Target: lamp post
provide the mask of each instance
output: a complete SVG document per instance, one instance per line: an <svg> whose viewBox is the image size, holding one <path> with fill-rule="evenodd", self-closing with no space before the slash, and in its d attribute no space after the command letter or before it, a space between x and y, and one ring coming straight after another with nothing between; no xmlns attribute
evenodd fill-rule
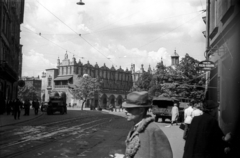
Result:
<svg viewBox="0 0 240 158"><path fill-rule="evenodd" d="M81 0L75 4L80 5L85 5L84 1L83 3L82 0Z"/></svg>

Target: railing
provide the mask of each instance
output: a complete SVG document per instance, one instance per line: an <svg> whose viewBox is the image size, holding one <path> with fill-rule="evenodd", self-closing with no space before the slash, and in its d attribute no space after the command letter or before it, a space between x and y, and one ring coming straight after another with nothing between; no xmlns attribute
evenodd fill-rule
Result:
<svg viewBox="0 0 240 158"><path fill-rule="evenodd" d="M55 88L68 88L68 85L55 85Z"/></svg>

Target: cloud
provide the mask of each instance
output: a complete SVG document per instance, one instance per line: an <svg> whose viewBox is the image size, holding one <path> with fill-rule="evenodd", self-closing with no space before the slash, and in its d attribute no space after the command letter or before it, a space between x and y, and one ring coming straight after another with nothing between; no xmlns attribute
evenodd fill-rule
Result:
<svg viewBox="0 0 240 158"><path fill-rule="evenodd" d="M47 59L44 56L44 55L37 52L33 50L32 50L25 54L23 54L23 68L22 66L23 72L23 76L36 76L41 75L42 72L49 68L56 68L56 63L52 63Z"/></svg>
<svg viewBox="0 0 240 158"><path fill-rule="evenodd" d="M205 28L205 24L202 22L201 15L197 16L205 5L202 0L202 6L200 1L184 0L179 1L173 0L130 0L113 1L111 0L90 0L86 1L84 6L76 5L76 2L65 0L43 0L39 1L25 0L26 4L24 18L24 26L31 30L42 34L42 37L38 35L23 33L27 30L25 28L21 34L21 43L23 44L24 60L24 73L32 74L34 68L43 70L54 67L58 56L62 59L67 49L70 59L73 55L84 63L89 62L95 66L96 61L100 67L105 63L109 67L114 66L126 68L130 68L131 63L134 63L139 69L142 63L147 70L149 63L153 68L162 58L165 65L171 65L171 55L176 47L180 56L187 54L196 58L204 58L203 54L205 47L204 39L202 32ZM45 65L43 66L39 63L40 61ZM47 40L53 41L56 45Z"/></svg>

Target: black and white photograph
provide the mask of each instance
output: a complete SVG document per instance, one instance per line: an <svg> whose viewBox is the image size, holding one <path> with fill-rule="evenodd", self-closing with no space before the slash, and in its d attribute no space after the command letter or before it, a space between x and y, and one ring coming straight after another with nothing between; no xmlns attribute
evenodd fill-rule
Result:
<svg viewBox="0 0 240 158"><path fill-rule="evenodd" d="M240 54L240 0L0 0L0 158L7 158L155 158L240 158L240 153Z"/></svg>

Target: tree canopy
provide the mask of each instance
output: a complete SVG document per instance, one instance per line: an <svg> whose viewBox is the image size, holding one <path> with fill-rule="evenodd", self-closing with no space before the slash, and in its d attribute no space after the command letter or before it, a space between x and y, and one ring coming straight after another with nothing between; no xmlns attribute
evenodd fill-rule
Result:
<svg viewBox="0 0 240 158"><path fill-rule="evenodd" d="M27 99L32 100L37 99L41 100L40 99L39 95L40 91L36 90L36 88L32 86L29 86L31 87L24 85L26 86L20 87L18 85L18 98L21 100L25 100Z"/></svg>
<svg viewBox="0 0 240 158"><path fill-rule="evenodd" d="M171 97L178 97L195 98L199 98L199 99L203 98L204 89L203 86L205 82L205 79L203 74L204 73L199 70L198 65L199 61L191 57L187 54L183 57L178 65L171 66L165 67L162 62L159 62L156 67L156 71L154 74L144 73L142 75L136 83L136 85L135 89L138 90L147 90L151 96L155 96L160 95Z"/></svg>
<svg viewBox="0 0 240 158"><path fill-rule="evenodd" d="M71 85L69 83L69 90L70 92L74 97L76 99L84 100L83 101L81 109L83 110L83 106L86 101L93 96L94 96L95 92L99 91L101 86L101 83L99 79L97 78L92 78L91 76L87 75L83 76L85 77L78 77L78 78L77 82Z"/></svg>

